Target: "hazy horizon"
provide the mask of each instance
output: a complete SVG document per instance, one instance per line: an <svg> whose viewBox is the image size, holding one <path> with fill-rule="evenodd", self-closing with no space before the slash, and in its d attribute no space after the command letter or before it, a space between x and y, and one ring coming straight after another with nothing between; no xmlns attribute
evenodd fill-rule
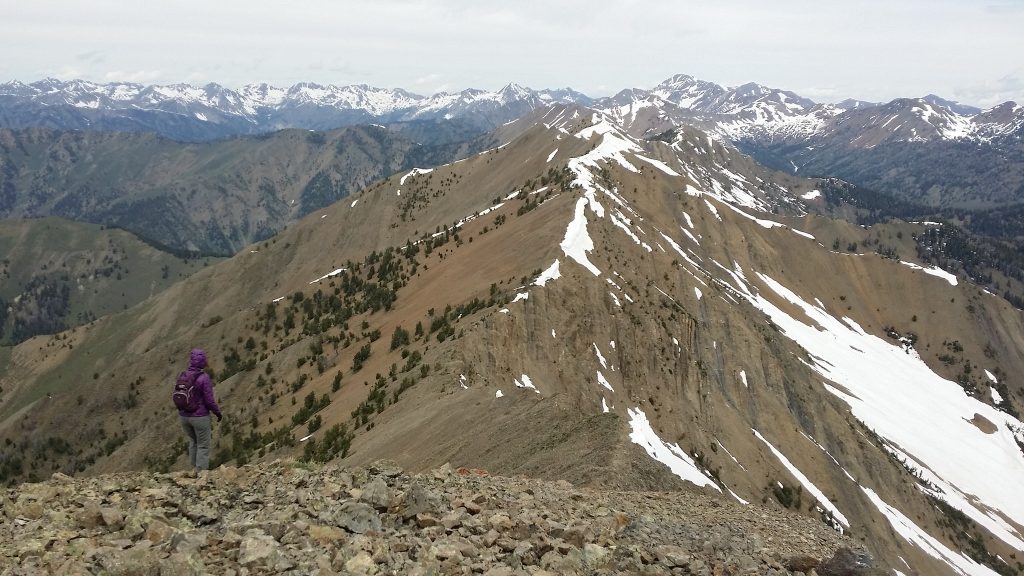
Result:
<svg viewBox="0 0 1024 576"><path fill-rule="evenodd" d="M256 82L288 87L300 82L401 88L423 95L474 88L496 90L511 82L536 89L569 87L597 98L629 87L649 88L679 72L730 87L752 82L792 91L818 102L835 102L850 98L875 102L931 94L985 108L1009 100L1024 101L1024 52L1019 30L1024 29L1024 1L964 2L911 0L899 4L872 0L852 8L802 0L768 4L745 0L711 4L691 2L661 3L651 0L615 2L566 1L551 5L533 0L492 6L466 0L387 0L371 4L309 0L286 7L233 0L211 4L188 0L172 3L127 5L113 0L98 0L85 4L67 0L33 3L0 0L5 17L0 26L0 44L6 56L0 64L0 81L34 82L48 77L106 82L128 81L142 84L215 83L234 89Z"/></svg>

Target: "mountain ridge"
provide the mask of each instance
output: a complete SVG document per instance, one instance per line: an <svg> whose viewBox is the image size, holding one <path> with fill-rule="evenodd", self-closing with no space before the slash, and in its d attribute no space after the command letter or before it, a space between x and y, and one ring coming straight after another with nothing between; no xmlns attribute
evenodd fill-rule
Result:
<svg viewBox="0 0 1024 576"><path fill-rule="evenodd" d="M434 145L415 142L425 128L406 124L393 131L370 125L343 128L326 133L286 130L258 137L238 138L209 143L178 143L155 134L78 131L63 132L40 128L20 130L0 129L0 218L20 218L52 215L125 228L142 237L180 250L209 254L231 254L278 231L298 217L328 205L394 171L446 162L492 145L488 136L467 136L461 127L433 124L432 130L452 129L453 138Z"/></svg>
<svg viewBox="0 0 1024 576"><path fill-rule="evenodd" d="M496 91L474 89L423 96L401 89L299 83L285 89L257 83L236 91L215 84L154 86L122 83L102 85L78 80L65 82L50 79L30 84L15 82L0 85L0 126L16 128L35 126L72 130L156 132L182 142L216 141L292 128L322 130L362 124L394 125L421 122L459 122L465 139L482 135L535 111L559 104L585 105L615 117L632 135L650 138L679 126L693 126L740 148L776 169L822 177L836 177L887 193L899 199L944 209L988 209L1024 204L1024 107L1011 101L983 110L929 94L877 103L850 100L835 104L821 104L790 91L752 83L727 87L679 73L650 89L630 88L609 97L591 98L570 89L534 90L512 83ZM967 160L962 167L955 164L958 157Z"/></svg>
<svg viewBox="0 0 1024 576"><path fill-rule="evenodd" d="M416 471L443 464L590 483L625 483L663 489L666 473L736 500L788 508L863 539L886 564L932 574L994 574L1023 549L1024 513L1005 484L1024 475L1020 422L997 407L996 383L1005 384L1010 405L1020 404L1024 317L1002 300L941 269L907 260L912 236L928 224L892 224L866 228L810 214L819 182L769 170L699 130L684 127L663 141L643 141L606 114L563 105L501 128L495 148L449 164L394 174L142 303L59 338L38 337L17 347L3 366L0 431L11 440L4 463L25 454L20 475L180 467L180 451L153 453L152 446L175 446L180 433L167 406L166 380L193 345L205 347L217 372L218 397L230 410L218 435L215 463L237 463L286 456L360 464L387 456ZM61 414L84 409L106 425L76 432ZM113 402L95 402L98 385L119 381ZM857 248L883 243L889 256ZM50 437L72 439L69 449Z"/></svg>
<svg viewBox="0 0 1024 576"><path fill-rule="evenodd" d="M184 473L156 474L125 473L78 479L55 473L48 481L0 493L3 511L11 521L3 523L0 564L18 565L15 575L31 569L62 573L112 571L145 573L187 570L191 573L236 570L280 572L367 574L425 574L456 571L465 566L488 576L510 575L543 569L550 574L674 573L682 568L698 573L734 568L789 574L815 567L822 576L883 574L869 554L854 543L807 518L764 508L752 515L740 505L691 491L667 493L589 489L560 482L491 476L486 470L442 466L424 474L408 474L393 462L378 461L364 467L323 466L287 460L216 469L197 479ZM132 544L121 548L112 539Z"/></svg>
<svg viewBox="0 0 1024 576"><path fill-rule="evenodd" d="M822 122L851 110L881 106L859 101L854 104L820 104L789 91L770 88L753 82L730 88L679 73L650 89L632 88L610 97L592 98L569 88L534 90L511 83L496 91L473 89L422 96L400 88L388 89L359 84L340 86L301 82L286 88L257 83L233 90L214 83L198 86L180 84L147 86L133 83L100 84L86 81L46 79L28 84L16 81L0 84L0 126L17 127L12 109L32 102L44 107L69 107L84 113L77 121L84 128L90 127L87 110L158 112L190 117L201 123L225 125L218 135L255 133L283 127L331 129L356 121L405 121L418 119L484 116L491 129L525 111L550 103L596 105L600 108L621 100L627 96L651 96L696 114L733 116L768 124L800 116ZM969 133L938 133L944 138L968 137L980 139L1006 135L1020 130L1023 116L1015 102L1007 102L985 110L930 95L912 99L951 113L960 121L982 115L989 118L994 110L1010 109L1012 120ZM350 114L348 120L335 116L333 126L317 120L302 120L300 114L304 109ZM733 136L754 129L741 122L722 132ZM32 125L33 120L22 120L22 126Z"/></svg>

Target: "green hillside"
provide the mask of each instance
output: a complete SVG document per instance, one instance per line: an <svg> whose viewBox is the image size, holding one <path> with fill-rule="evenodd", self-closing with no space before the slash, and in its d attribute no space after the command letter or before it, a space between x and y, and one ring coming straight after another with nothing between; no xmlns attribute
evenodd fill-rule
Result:
<svg viewBox="0 0 1024 576"><path fill-rule="evenodd" d="M179 143L150 134L103 132L60 132L44 129L0 130L0 218L55 216L120 227L164 246L206 254L231 255L245 246L270 237L295 219L327 206L388 175L415 167L431 167L495 145L487 135L468 141L420 144L422 128L409 136L377 126L358 126L326 132L286 130L271 134L199 144Z"/></svg>
<svg viewBox="0 0 1024 576"><path fill-rule="evenodd" d="M0 344L16 343L39 334L52 334L125 309L159 292L217 259L179 257L145 243L131 233L98 225L73 222L57 218L0 221L0 323Z"/></svg>

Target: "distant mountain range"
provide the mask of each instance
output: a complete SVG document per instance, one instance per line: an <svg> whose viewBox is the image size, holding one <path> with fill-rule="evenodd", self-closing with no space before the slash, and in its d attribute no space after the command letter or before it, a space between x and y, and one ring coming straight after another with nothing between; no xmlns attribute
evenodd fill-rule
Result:
<svg viewBox="0 0 1024 576"><path fill-rule="evenodd" d="M440 121L418 126L399 126L391 130L369 125L353 126L327 132L284 130L265 135L206 143L178 143L152 134L78 131L66 132L36 128L18 130L0 129L0 218L24 218L52 216L122 227L164 247L206 254L231 255L250 243L268 238L295 219L326 206L399 170L442 164L498 144L488 137L446 136L450 124ZM434 131L434 139L454 139L460 142L424 146L410 137L425 131Z"/></svg>
<svg viewBox="0 0 1024 576"><path fill-rule="evenodd" d="M363 85L341 86L300 83L286 89L263 84L253 84L236 91L214 83L198 86L184 84L146 86L130 83L99 84L80 80L64 81L48 79L28 84L18 82L0 83L0 126L12 128L35 127L88 130L152 131L173 139L184 141L204 141L239 135L265 133L287 128L326 130L357 124L461 118L471 118L480 131L486 131L536 108L555 103L590 103L592 99L570 89L537 91L510 84L496 92L472 89L426 97L400 89L383 89Z"/></svg>
<svg viewBox="0 0 1024 576"><path fill-rule="evenodd" d="M792 92L750 83L731 88L685 75L675 75L650 90L629 88L611 97L595 99L571 89L535 90L512 83L495 92L474 89L423 96L401 89L385 89L362 85L339 86L301 83L285 88L253 83L236 91L214 83L198 86L183 84L146 86L132 83L100 84L86 81L46 79L28 84L16 81L0 84L0 127L18 128L40 126L61 129L153 131L173 139L191 141L296 128L323 130L360 123L469 118L484 131L519 117L528 111L557 103L574 103L605 110L637 127L657 129L657 119L674 124L683 119L732 140L768 138L845 137L852 146L869 147L892 141L970 140L987 141L1020 137L1024 128L1024 107L1009 101L986 111L931 95L920 98L900 98L884 104L848 100L835 104L820 104Z"/></svg>
<svg viewBox="0 0 1024 576"><path fill-rule="evenodd" d="M254 83L236 91L214 83L198 86L184 84L147 86L130 83L99 84L80 80L63 81L51 79L26 84L15 81L0 85L0 128L41 127L62 130L153 132L177 141L198 142L269 133L289 128L323 131L360 124L402 125L403 135L421 144L455 143L479 136L534 111L557 104L577 104L608 114L634 136L649 138L681 126L692 126L731 143L769 167L793 173L837 177L917 203L946 209L989 209L1024 203L1024 107L1010 101L984 111L931 94L920 98L900 98L882 104L849 99L835 104L822 104L788 91L751 83L730 87L678 74L650 89L630 88L609 97L595 99L571 89L535 90L512 83L495 92L475 89L424 96L400 89L384 89L362 85L340 86L302 83L286 88ZM440 142L436 122L450 123Z"/></svg>
<svg viewBox="0 0 1024 576"><path fill-rule="evenodd" d="M897 198L939 208L977 210L1024 203L1024 107L1010 101L984 111L930 95L920 98L900 98L884 104L849 100L836 104L819 104L791 92L749 83L732 89L678 74L650 90L629 89L592 105L617 119L631 134L649 138L682 125L694 126L722 140L729 141L764 164L778 170L815 176L836 176L865 187L881 190Z"/></svg>
<svg viewBox="0 0 1024 576"><path fill-rule="evenodd" d="M651 123L651 129L657 129L657 123L650 120L652 116L674 124L686 118L693 124L731 140L766 139L846 138L847 144L867 148L890 142L922 142L940 140L998 141L1002 139L1019 139L1024 132L1024 107L1009 101L986 111L931 95L920 98L899 98L885 104L848 100L835 104L820 104L791 92L750 83L734 88L727 88L685 75L676 75L650 90L634 89L625 90L610 98L597 101L596 106L613 113L620 118Z"/></svg>

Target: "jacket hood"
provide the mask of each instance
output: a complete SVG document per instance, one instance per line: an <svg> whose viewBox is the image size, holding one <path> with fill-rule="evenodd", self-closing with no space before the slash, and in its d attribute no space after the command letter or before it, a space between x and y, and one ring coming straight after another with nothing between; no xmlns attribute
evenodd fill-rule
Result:
<svg viewBox="0 0 1024 576"><path fill-rule="evenodd" d="M205 368L207 364L207 360L206 353L201 349L196 348L192 350L190 354L190 367L193 368L200 369Z"/></svg>

